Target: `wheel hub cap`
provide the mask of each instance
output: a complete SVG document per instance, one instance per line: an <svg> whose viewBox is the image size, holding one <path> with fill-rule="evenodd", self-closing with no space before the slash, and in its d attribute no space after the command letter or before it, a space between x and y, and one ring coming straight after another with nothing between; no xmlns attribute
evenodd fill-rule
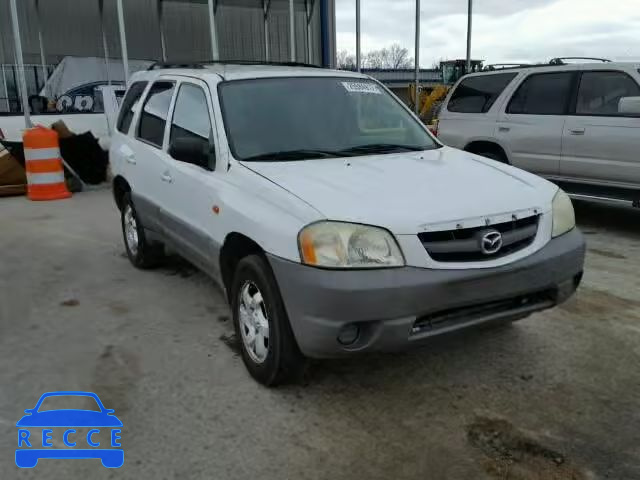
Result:
<svg viewBox="0 0 640 480"><path fill-rule="evenodd" d="M128 247L131 253L135 256L138 251L138 238L137 225L135 217L132 209L130 205L127 205L124 215L124 229L125 239Z"/></svg>
<svg viewBox="0 0 640 480"><path fill-rule="evenodd" d="M262 363L266 360L269 350L269 326L266 306L262 294L256 285L250 281L246 281L240 291L239 306L239 322L242 339L245 350L253 361L257 363Z"/></svg>

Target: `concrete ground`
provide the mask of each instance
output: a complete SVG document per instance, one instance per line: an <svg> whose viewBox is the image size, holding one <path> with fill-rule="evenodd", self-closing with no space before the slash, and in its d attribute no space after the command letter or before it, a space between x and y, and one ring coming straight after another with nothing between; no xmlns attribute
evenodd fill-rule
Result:
<svg viewBox="0 0 640 480"><path fill-rule="evenodd" d="M622 480L640 477L640 210L577 202L577 216L589 243L585 280L577 296L560 308L537 315L506 328L470 334L410 353L314 363L305 384L269 390L250 379L228 338L232 332L229 310L212 281L176 259L155 272L134 270L123 253L118 213L107 190L76 195L68 201L37 203L22 198L0 199L0 477L5 480L16 478L239 479L563 479L608 478ZM124 466L118 470L103 469L98 460L41 460L36 469L17 469L13 461L18 436L15 424L26 408L32 408L43 392L65 389L95 391L123 422ZM54 430L54 443L60 444L61 431Z"/></svg>

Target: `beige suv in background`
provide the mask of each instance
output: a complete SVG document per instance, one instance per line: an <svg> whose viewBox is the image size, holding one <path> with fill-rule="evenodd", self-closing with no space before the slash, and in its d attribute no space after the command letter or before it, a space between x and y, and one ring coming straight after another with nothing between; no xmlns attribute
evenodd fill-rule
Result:
<svg viewBox="0 0 640 480"><path fill-rule="evenodd" d="M580 64L567 64L557 61L552 64L480 72L463 77L448 94L439 117L438 136L445 144L498 160L535 173L562 185L565 190L577 196L603 197L634 202L635 207L640 205L640 64L607 62Z"/></svg>

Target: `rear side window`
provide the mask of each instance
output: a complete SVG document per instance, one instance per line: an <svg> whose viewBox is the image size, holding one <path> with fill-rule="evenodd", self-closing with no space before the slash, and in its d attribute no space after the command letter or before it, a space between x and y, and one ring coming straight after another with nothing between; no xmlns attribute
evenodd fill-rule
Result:
<svg viewBox="0 0 640 480"><path fill-rule="evenodd" d="M175 86L174 82L158 81L153 84L149 91L142 109L138 126L138 138L160 148L162 147L166 122L170 104Z"/></svg>
<svg viewBox="0 0 640 480"><path fill-rule="evenodd" d="M507 108L507 113L512 114L557 115L566 115L571 89L573 76L573 72L551 72L531 75L522 83L512 98Z"/></svg>
<svg viewBox="0 0 640 480"><path fill-rule="evenodd" d="M621 115L618 111L619 102L622 97L633 97L640 96L640 88L636 82L629 76L623 72L607 71L583 72L581 78L576 105L576 114L581 115L606 116L616 116Z"/></svg>
<svg viewBox="0 0 640 480"><path fill-rule="evenodd" d="M470 77L462 80L453 93L447 107L448 111L463 113L486 113L491 107L506 87L517 74L516 72L476 76Z"/></svg>
<svg viewBox="0 0 640 480"><path fill-rule="evenodd" d="M135 107L146 87L148 82L134 82L127 92L122 103L119 117L117 123L117 130L123 133L127 134L134 115Z"/></svg>

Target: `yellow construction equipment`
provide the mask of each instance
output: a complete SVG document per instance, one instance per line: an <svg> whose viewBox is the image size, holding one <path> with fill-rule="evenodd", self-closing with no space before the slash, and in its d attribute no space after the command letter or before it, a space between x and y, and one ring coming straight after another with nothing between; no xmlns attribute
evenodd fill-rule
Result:
<svg viewBox="0 0 640 480"><path fill-rule="evenodd" d="M479 72L483 67L483 60L472 60L470 72L466 72L466 60L460 59L440 62L440 69L442 76L442 83L434 86L420 86L418 97L419 107L419 117L428 125L434 122L437 118L438 110L448 93L450 89L461 77L467 73ZM416 85L412 83L409 87L409 99L413 109L416 102Z"/></svg>

